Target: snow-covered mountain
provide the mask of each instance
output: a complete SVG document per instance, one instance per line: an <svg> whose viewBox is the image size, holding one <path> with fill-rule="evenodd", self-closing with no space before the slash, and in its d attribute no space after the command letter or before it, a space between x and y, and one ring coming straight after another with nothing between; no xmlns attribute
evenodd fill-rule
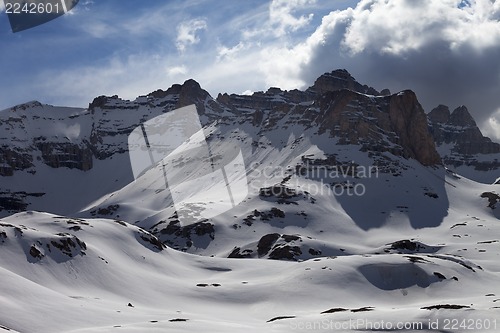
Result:
<svg viewBox="0 0 500 333"><path fill-rule="evenodd" d="M277 87L250 96L221 94L214 99L193 80L128 101L115 97L98 96L86 109L55 107L32 102L0 112L0 289L0 327L21 332L90 332L127 331L288 332L316 325L318 331L331 331L335 324L346 324L354 319L376 322L419 322L429 331L438 319L444 331L467 331L443 326L447 318L474 320L483 324L500 325L498 302L499 264L499 213L495 207L500 198L492 182L498 177L496 163L479 163L497 154L498 145L483 137L465 108L451 112L441 105L427 116L411 90L391 94L358 83L345 69L323 74L307 91L283 91ZM208 157L187 143L135 179L128 137L140 126L188 105L195 105L203 130L203 147L207 147ZM208 177L218 170L224 170L225 186ZM192 199L179 203L176 198L184 192L194 192ZM202 213L213 206L223 209L207 218ZM229 190L232 206L218 202ZM244 165L243 172L226 175L227 171ZM371 331L367 327L341 329Z"/></svg>

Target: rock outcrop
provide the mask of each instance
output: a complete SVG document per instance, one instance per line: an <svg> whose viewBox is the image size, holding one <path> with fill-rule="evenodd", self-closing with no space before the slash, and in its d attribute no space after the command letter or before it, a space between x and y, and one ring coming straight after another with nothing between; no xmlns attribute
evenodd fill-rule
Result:
<svg viewBox="0 0 500 333"><path fill-rule="evenodd" d="M93 155L89 146L84 142L81 144L66 143L44 142L36 142L36 146L41 153L42 158L45 164L53 168L66 167L70 169L78 169L84 171L92 169L93 165Z"/></svg>
<svg viewBox="0 0 500 333"><path fill-rule="evenodd" d="M33 157L28 151L24 151L21 149L11 148L7 146L0 146L0 176L13 176L15 171L24 170L33 167Z"/></svg>
<svg viewBox="0 0 500 333"><path fill-rule="evenodd" d="M388 95L388 90L384 90L384 94L379 93L378 91L373 88L366 85L363 85L356 81L347 70L343 69L339 69L331 72L323 74L315 81L314 85L307 89L308 92L315 94L320 95L326 92L337 91L342 89L346 89L358 92L363 94L374 95L376 96L381 95Z"/></svg>

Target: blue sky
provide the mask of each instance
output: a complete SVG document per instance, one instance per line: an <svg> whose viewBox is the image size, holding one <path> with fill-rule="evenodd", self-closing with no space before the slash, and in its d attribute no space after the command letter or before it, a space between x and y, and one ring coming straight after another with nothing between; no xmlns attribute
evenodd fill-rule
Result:
<svg viewBox="0 0 500 333"><path fill-rule="evenodd" d="M125 1L121 0L91 1L82 0L72 13L41 26L15 34L11 32L6 13L0 15L0 36L2 73L0 80L2 91L0 109L35 98L46 103L86 106L97 94L117 94L126 98L132 98L192 78L197 80L213 94L220 92L232 92L239 93L249 90L265 90L268 79L258 76L237 81L236 77L254 72L257 65L250 60L236 64L229 59L246 50L255 53L272 45L293 45L308 37L321 22L321 18L332 10L345 8L357 1L340 1L334 6L326 7L314 1L298 1L299 6L280 9L284 20L289 9L298 21L280 22L281 16L270 22L270 2L257 0L171 1L150 0L146 1ZM234 68L240 64L246 68Z"/></svg>
<svg viewBox="0 0 500 333"><path fill-rule="evenodd" d="M11 32L7 16L0 7L0 109L31 100L57 105L86 106L96 95L116 95L129 99L194 78L215 97L219 92L246 93L278 86L284 89L303 88L311 85L320 74L338 68L347 68L359 81L379 89L390 88L393 92L409 88L415 90L427 112L442 102L454 108L465 103L488 135L500 138L500 61L500 2L492 0L422 0L417 2L409 0L240 0L175 0L171 1L82 0L70 14L38 27L15 34Z"/></svg>

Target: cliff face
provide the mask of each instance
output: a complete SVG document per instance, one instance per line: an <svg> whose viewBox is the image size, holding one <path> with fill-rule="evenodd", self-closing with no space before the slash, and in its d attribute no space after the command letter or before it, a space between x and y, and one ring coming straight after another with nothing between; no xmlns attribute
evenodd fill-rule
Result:
<svg viewBox="0 0 500 333"><path fill-rule="evenodd" d="M324 94L320 102L320 110L324 110L322 114L317 120L322 131L329 130L334 137L338 137L341 144L361 144L364 151L381 152L387 151L397 156L402 156L406 158L412 158L427 166L440 164L441 160L428 129L426 116L414 93L410 91L406 91L393 95L381 97L376 97L362 94L346 89Z"/></svg>
<svg viewBox="0 0 500 333"><path fill-rule="evenodd" d="M401 146L405 147L405 151L408 157L416 159L424 165L433 165L440 164L441 159L435 148L435 144L427 128L427 119L424 111L417 99L416 95L411 91L405 91L405 92L390 96L389 113L396 132L399 136Z"/></svg>

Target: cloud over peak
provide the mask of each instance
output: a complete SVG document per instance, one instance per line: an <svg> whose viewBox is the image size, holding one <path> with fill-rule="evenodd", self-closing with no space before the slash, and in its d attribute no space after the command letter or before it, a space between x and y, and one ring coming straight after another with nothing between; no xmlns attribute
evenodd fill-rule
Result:
<svg viewBox="0 0 500 333"><path fill-rule="evenodd" d="M181 22L177 28L177 34L176 43L177 49L181 52L185 51L188 46L196 44L200 42L200 39L198 35L199 31L207 30L207 21L202 18L197 18L190 20Z"/></svg>
<svg viewBox="0 0 500 333"><path fill-rule="evenodd" d="M297 75L303 82L310 83L319 75L334 68L346 68L362 82L372 85L379 89L386 88L396 91L409 88L415 90L427 111L441 103L453 107L464 104L468 106L480 124L491 127L489 119L500 107L498 96L500 89L500 6L499 1L481 0L472 1L434 0L411 1L407 0L361 0L355 7L331 12L323 17L322 22L307 40L291 48L281 50L283 54L302 54L295 58L295 67L302 69ZM489 133L497 135L494 130Z"/></svg>
<svg viewBox="0 0 500 333"><path fill-rule="evenodd" d="M369 51L385 53L399 54L420 49L437 41L445 43L452 49L457 49L464 45L480 50L484 48L498 45L500 41L500 27L498 23L499 7L497 3L486 0L477 0L464 6L462 1L451 0L393 1L384 1L362 0L351 14L351 22L344 36L343 45L354 53Z"/></svg>

